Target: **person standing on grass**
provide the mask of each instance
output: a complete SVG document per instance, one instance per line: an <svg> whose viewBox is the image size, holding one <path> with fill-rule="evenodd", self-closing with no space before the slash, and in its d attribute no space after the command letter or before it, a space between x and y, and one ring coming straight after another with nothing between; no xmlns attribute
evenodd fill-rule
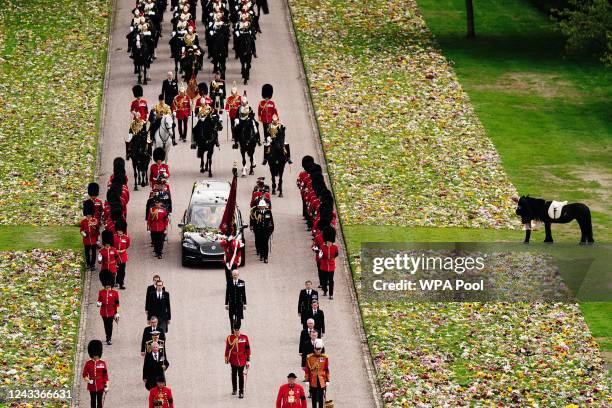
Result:
<svg viewBox="0 0 612 408"><path fill-rule="evenodd" d="M131 242L129 237L126 232L127 228L127 223L120 219L115 223L114 246L116 248L118 255L117 266L117 283L120 289L125 290L125 281L126 265L128 258L127 250L130 246Z"/></svg>
<svg viewBox="0 0 612 408"><path fill-rule="evenodd" d="M82 376L87 385L87 390L89 391L91 399L91 408L103 408L103 394L109 390L109 378L107 365L105 361L101 360L103 346L101 340L91 340L88 345L88 352L90 359L85 364L83 368Z"/></svg>
<svg viewBox="0 0 612 408"><path fill-rule="evenodd" d="M322 232L324 244L319 249L318 256L320 260L319 267L322 273L323 281L323 296L327 296L328 291L329 289L329 299L333 301L334 287L334 275L336 266L335 259L338 255L338 248L335 243L335 229L328 225Z"/></svg>
<svg viewBox="0 0 612 408"><path fill-rule="evenodd" d="M91 271L95 271L97 243L100 232L100 220L94 217L95 211L95 207L94 202L90 200L86 200L83 204L83 215L86 217L80 221L80 232L83 238L83 243L84 247L86 268Z"/></svg>
<svg viewBox="0 0 612 408"><path fill-rule="evenodd" d="M119 299L119 293L112 288L113 277L109 270L103 270L101 273L101 278L103 282L104 289L100 290L98 294L97 305L100 309L100 314L103 320L107 346L112 344L113 322L119 320L119 310L120 306Z"/></svg>

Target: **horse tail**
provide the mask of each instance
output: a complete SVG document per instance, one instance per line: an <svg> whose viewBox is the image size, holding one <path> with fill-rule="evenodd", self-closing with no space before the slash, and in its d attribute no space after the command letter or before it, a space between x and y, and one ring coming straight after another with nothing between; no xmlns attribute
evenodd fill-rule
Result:
<svg viewBox="0 0 612 408"><path fill-rule="evenodd" d="M579 218L579 223L580 227L588 242L592 243L594 242L593 235L593 231L591 213L589 208L586 204L581 204L582 210L582 216L580 220Z"/></svg>

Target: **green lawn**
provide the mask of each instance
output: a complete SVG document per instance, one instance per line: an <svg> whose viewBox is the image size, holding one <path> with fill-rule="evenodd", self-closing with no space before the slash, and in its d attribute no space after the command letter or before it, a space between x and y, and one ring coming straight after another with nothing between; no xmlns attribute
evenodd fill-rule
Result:
<svg viewBox="0 0 612 408"><path fill-rule="evenodd" d="M54 249L64 249L81 250L82 246L82 241L77 227L62 226L52 227L18 226L0 226L0 251L25 251L37 248Z"/></svg>

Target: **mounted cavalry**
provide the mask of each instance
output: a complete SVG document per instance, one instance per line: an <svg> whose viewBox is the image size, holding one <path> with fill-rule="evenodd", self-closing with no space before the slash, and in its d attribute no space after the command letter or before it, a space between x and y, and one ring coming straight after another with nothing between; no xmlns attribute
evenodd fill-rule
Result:
<svg viewBox="0 0 612 408"><path fill-rule="evenodd" d="M212 178L212 159L214 151L214 146L219 147L218 134L223 128L222 124L219 118L217 111L208 105L203 105L199 110L197 116L197 123L193 129L194 137L194 141L197 146L197 157L200 158L200 173L208 172L208 176Z"/></svg>
<svg viewBox="0 0 612 408"><path fill-rule="evenodd" d="M243 96L241 102L242 104L238 112L238 116L235 120L234 135L239 146L242 159L242 177L246 177L247 173L246 162L247 164L246 157L248 155L250 162L249 175L253 175L255 166L254 161L254 154L256 146L261 146L261 141L258 122L255 119L255 115L252 109L248 104L247 96Z"/></svg>

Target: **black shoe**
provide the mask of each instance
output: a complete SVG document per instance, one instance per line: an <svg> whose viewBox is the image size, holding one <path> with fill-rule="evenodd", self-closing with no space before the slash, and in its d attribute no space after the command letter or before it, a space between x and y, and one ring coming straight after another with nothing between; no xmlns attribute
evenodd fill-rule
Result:
<svg viewBox="0 0 612 408"><path fill-rule="evenodd" d="M239 393L239 397L237 397L241 399L244 398L244 395L242 391L240 392Z"/></svg>
<svg viewBox="0 0 612 408"><path fill-rule="evenodd" d="M264 166L267 164L267 160L265 160L262 162L262 166L263 164Z"/></svg>
<svg viewBox="0 0 612 408"><path fill-rule="evenodd" d="M290 164L294 164L293 163L291 159L288 159L288 163Z"/></svg>
<svg viewBox="0 0 612 408"><path fill-rule="evenodd" d="M123 290L127 289L126 288L124 285L120 285L120 289Z"/></svg>
<svg viewBox="0 0 612 408"><path fill-rule="evenodd" d="M175 140L173 140L172 143L173 146L176 146L177 144Z"/></svg>
<svg viewBox="0 0 612 408"><path fill-rule="evenodd" d="M232 395L236 395L237 391L235 390L233 390L232 393Z"/></svg>
<svg viewBox="0 0 612 408"><path fill-rule="evenodd" d="M268 263L268 259L266 257L263 262L267 264Z"/></svg>
<svg viewBox="0 0 612 408"><path fill-rule="evenodd" d="M253 53L253 57L255 58L259 58L258 57L256 53Z"/></svg>
<svg viewBox="0 0 612 408"><path fill-rule="evenodd" d="M327 291L324 291L323 294L323 296L327 296Z"/></svg>
<svg viewBox="0 0 612 408"><path fill-rule="evenodd" d="M163 259L163 255L162 254L158 254L157 257L159 259Z"/></svg>
<svg viewBox="0 0 612 408"><path fill-rule="evenodd" d="M111 344L112 346L112 342L109 338L109 340L106 340L106 344L110 346Z"/></svg>
<svg viewBox="0 0 612 408"><path fill-rule="evenodd" d="M329 300L333 300L333 295L330 295L329 298Z"/></svg>

